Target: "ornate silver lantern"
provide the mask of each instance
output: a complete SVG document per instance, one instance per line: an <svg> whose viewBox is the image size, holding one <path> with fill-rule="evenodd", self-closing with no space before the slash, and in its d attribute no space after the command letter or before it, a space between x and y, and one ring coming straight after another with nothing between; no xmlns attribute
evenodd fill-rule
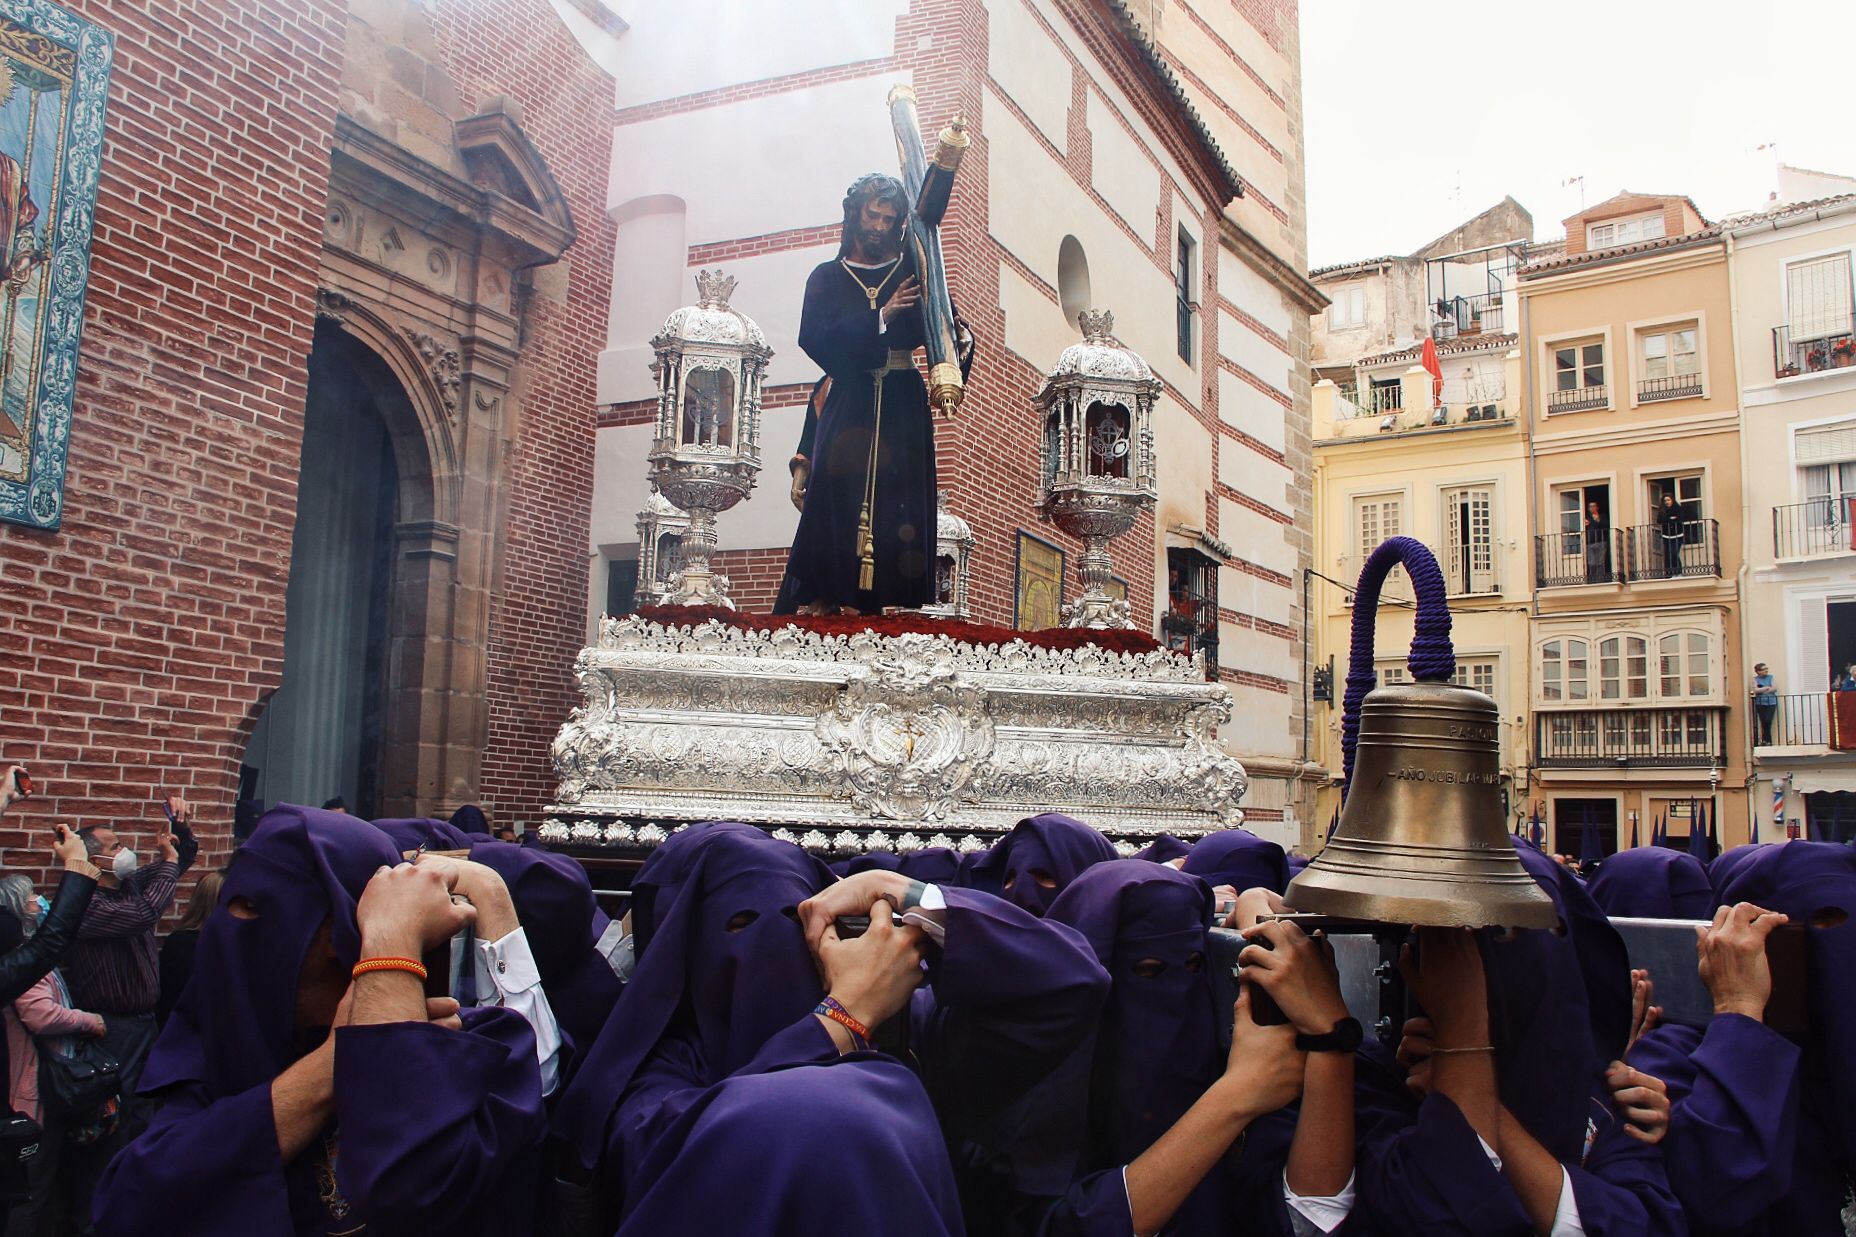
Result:
<svg viewBox="0 0 1856 1237"><path fill-rule="evenodd" d="M1084 591L1076 603L1064 607L1063 616L1070 627L1132 628L1129 602L1112 597L1106 588L1113 575L1108 542L1130 529L1141 511L1153 508L1157 497L1151 410L1162 387L1143 358L1114 341L1112 313L1085 311L1077 317L1085 339L1065 349L1034 401L1044 422L1043 477L1040 505L1045 517L1086 544L1080 564Z"/></svg>
<svg viewBox="0 0 1856 1237"><path fill-rule="evenodd" d="M758 325L727 303L737 281L717 271L698 274L699 304L674 311L652 343L659 398L656 431L648 458L651 482L668 501L689 514L689 523L681 541L681 562L664 599L667 604L734 606L727 596L729 581L712 573L709 560L717 545L715 517L746 498L760 469L759 427L761 381L771 352Z"/></svg>
<svg viewBox="0 0 1856 1237"><path fill-rule="evenodd" d="M935 564L936 602L922 607L923 612L953 618L966 618L970 616L969 593L970 559L977 540L967 523L948 509L948 491L940 490L937 495L937 543Z"/></svg>
<svg viewBox="0 0 1856 1237"><path fill-rule="evenodd" d="M639 538L637 595L657 605L669 591L681 563L681 538L689 527L690 517L670 503L653 485L644 507L638 513L636 522Z"/></svg>

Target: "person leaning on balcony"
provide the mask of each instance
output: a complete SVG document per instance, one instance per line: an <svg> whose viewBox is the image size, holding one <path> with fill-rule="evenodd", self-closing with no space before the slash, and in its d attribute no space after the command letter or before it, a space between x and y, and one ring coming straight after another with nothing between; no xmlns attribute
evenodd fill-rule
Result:
<svg viewBox="0 0 1856 1237"><path fill-rule="evenodd" d="M1833 691L1856 691L1856 663L1847 664L1845 671L1836 677L1833 683Z"/></svg>
<svg viewBox="0 0 1856 1237"><path fill-rule="evenodd" d="M1758 728L1758 745L1771 745L1773 728L1779 704L1774 678L1765 662L1761 662L1754 665L1753 702Z"/></svg>
<svg viewBox="0 0 1856 1237"><path fill-rule="evenodd" d="M1665 563L1665 578L1673 578L1682 574L1681 551L1684 535L1684 522L1681 508L1672 492L1664 492L1657 516L1657 525L1662 544Z"/></svg>
<svg viewBox="0 0 1856 1237"><path fill-rule="evenodd" d="M1604 583L1611 579L1610 554L1610 531L1599 503L1594 501L1588 503L1583 532L1584 538L1583 550L1586 579L1588 583Z"/></svg>

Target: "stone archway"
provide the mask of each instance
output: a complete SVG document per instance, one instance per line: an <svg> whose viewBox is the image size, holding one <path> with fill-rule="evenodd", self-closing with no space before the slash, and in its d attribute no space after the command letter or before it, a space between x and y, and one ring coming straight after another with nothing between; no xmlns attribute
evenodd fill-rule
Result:
<svg viewBox="0 0 1856 1237"><path fill-rule="evenodd" d="M392 577L380 812L389 815L441 815L477 796L488 730L486 659L503 518L502 469L521 414L512 373L521 355L523 307L533 270L558 260L575 236L565 201L511 110L497 110L456 122L453 168L440 168L345 116L337 118L318 307L325 329L339 331L364 348L405 393L405 413L391 429L395 458L404 482L391 537Z"/></svg>

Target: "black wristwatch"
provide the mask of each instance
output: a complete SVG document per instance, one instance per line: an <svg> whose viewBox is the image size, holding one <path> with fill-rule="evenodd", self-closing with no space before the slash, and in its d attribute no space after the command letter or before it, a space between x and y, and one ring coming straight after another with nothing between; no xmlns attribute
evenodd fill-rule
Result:
<svg viewBox="0 0 1856 1237"><path fill-rule="evenodd" d="M1295 1046L1298 1051L1321 1052L1355 1052L1363 1041L1363 1030L1359 1021L1351 1016L1338 1021L1330 1031L1319 1035L1296 1034Z"/></svg>

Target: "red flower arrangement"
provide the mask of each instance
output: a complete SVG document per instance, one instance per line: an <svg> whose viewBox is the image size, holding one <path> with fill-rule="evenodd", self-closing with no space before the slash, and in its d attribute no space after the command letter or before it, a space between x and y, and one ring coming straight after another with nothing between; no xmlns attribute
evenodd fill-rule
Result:
<svg viewBox="0 0 1856 1237"><path fill-rule="evenodd" d="M639 608L635 613L645 620L667 625L695 625L711 621L743 631L769 630L787 626L824 636L844 636L866 631L885 636L917 633L938 634L971 645L1002 645L1017 640L1036 647L1064 650L1095 646L1112 653L1145 654L1162 648L1154 637L1143 631L1076 628L1054 628L1025 631L915 613L903 613L873 617L856 616L754 615L719 607L670 606Z"/></svg>

